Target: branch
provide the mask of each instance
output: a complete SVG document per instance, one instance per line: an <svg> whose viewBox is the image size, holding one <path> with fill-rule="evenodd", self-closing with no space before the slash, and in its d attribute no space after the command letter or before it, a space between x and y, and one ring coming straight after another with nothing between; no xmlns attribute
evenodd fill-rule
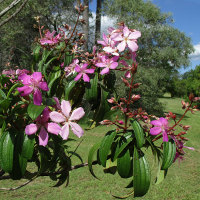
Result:
<svg viewBox="0 0 200 200"><path fill-rule="evenodd" d="M20 3L21 0L14 0L11 4L2 11L0 13L0 17L2 17L10 10L14 7L19 3Z"/></svg>
<svg viewBox="0 0 200 200"><path fill-rule="evenodd" d="M40 174L39 176L38 174L23 184L19 186L11 188L0 188L0 190L7 191L11 191L19 189L27 185L37 178L37 177L42 176L58 175L62 173L63 172L62 170L57 172L51 173L45 172ZM88 166L88 163L85 163L77 165L71 167L70 171L73 170L83 167ZM0 176L0 180L7 179L11 178L9 177L11 176L2 176L1 178ZM93 161L92 165L94 165L98 164L98 161Z"/></svg>
<svg viewBox="0 0 200 200"><path fill-rule="evenodd" d="M2 22L0 24L0 28L2 26L14 17L20 12L28 1L29 0L25 0L22 5L17 9L19 10L16 10L16 12Z"/></svg>

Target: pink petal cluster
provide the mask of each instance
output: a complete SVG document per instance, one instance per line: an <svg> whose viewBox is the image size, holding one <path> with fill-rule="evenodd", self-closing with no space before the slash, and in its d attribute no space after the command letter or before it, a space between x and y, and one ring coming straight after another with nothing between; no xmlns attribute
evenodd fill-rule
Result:
<svg viewBox="0 0 200 200"><path fill-rule="evenodd" d="M121 52L125 50L126 46L127 47L133 52L137 51L138 48L137 41L138 38L141 37L141 32L139 31L133 31L129 30L127 26L124 26L122 33L123 34L119 34L116 38L115 36L114 41L116 41L120 43L117 45L117 49Z"/></svg>
<svg viewBox="0 0 200 200"><path fill-rule="evenodd" d="M39 137L39 145L46 146L48 142L49 137L48 133L52 133L53 134L58 135L61 129L59 125L55 123L49 122L49 117L50 111L47 106L43 111L42 115L37 118L36 120L36 124L33 123L26 126L25 131L26 134L29 135L35 134L40 128Z"/></svg>
<svg viewBox="0 0 200 200"><path fill-rule="evenodd" d="M93 74L95 70L96 69L89 69L87 68L88 64L86 63L83 64L82 62L79 66L78 63L75 68L75 71L79 73L78 74L75 78L74 80L77 81L82 77L83 77L84 82L90 82L90 78L89 77L87 74Z"/></svg>
<svg viewBox="0 0 200 200"><path fill-rule="evenodd" d="M67 140L69 135L69 127L71 127L71 129L75 135L76 135L80 138L83 134L84 132L82 128L76 123L73 121L76 121L80 119L84 116L85 113L82 107L80 107L76 109L71 113L71 106L69 101L62 100L61 105L61 112L54 111L50 113L50 117L53 122L59 123L62 125L63 125L59 133L61 137L65 140Z"/></svg>
<svg viewBox="0 0 200 200"><path fill-rule="evenodd" d="M47 91L49 90L47 83L43 81L42 77L42 73L40 72L35 72L31 75L23 74L18 77L18 79L22 82L24 86L22 87L17 88L18 91L21 92L21 96L26 96L32 93L33 93L33 101L35 105L41 105L42 101L42 95L40 90Z"/></svg>
<svg viewBox="0 0 200 200"><path fill-rule="evenodd" d="M80 66L78 65L79 61L78 59L74 59L72 63L68 66L66 66L64 70L66 74L64 75L67 77L68 77L76 72L75 69L76 66Z"/></svg>
<svg viewBox="0 0 200 200"><path fill-rule="evenodd" d="M150 134L155 135L157 135L161 133L163 134L163 140L164 142L168 142L168 137L167 132L169 128L168 124L169 126L168 120L162 117L158 120L155 120L151 121L151 124L155 126L154 127L150 129Z"/></svg>
<svg viewBox="0 0 200 200"><path fill-rule="evenodd" d="M60 40L61 39L61 35L59 34L54 37L54 36L56 32L57 31L53 31L52 33L49 31L48 30L45 34L45 37L41 39L40 40L40 44L43 45L50 44L48 45L53 45L57 44Z"/></svg>
<svg viewBox="0 0 200 200"><path fill-rule="evenodd" d="M102 56L101 59L101 61L95 64L97 67L105 68L101 71L100 75L101 73L101 75L108 74L110 70L111 69L116 69L118 65L118 62L115 61L117 61L119 57L117 56L112 57L114 58L109 58L106 56Z"/></svg>
<svg viewBox="0 0 200 200"><path fill-rule="evenodd" d="M124 25L118 29L110 28L109 31L109 36L105 36L107 35L103 34L103 40L97 42L100 44L104 47L103 49L106 53L110 53L117 56L120 54L117 52L123 52L127 46L129 48L131 52L133 52L137 51L138 48L137 41L138 38L141 37L141 32L136 30L128 29L128 27Z"/></svg>

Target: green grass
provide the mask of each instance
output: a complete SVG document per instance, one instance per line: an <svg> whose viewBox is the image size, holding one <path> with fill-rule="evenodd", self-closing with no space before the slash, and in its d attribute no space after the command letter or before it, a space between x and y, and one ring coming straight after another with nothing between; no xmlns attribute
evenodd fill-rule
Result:
<svg viewBox="0 0 200 200"><path fill-rule="evenodd" d="M101 167L97 166L94 166L94 172L102 179L100 181L92 177L89 172L87 167L81 168L70 172L70 182L68 188L63 186L57 188L53 187L56 183L47 177L40 177L28 185L18 190L9 192L5 191L0 191L0 199L49 199L88 200L110 200L114 199L111 194L120 195L124 195L131 191L123 188L129 183L129 180L121 179L117 174L113 176L113 175L104 174ZM188 113L187 117L183 120L184 124L190 124L192 127L187 136L191 140L187 142L187 146L191 146L195 148L195 151L185 150L187 153L184 161L179 164L178 162L174 163L168 172L167 178L159 185L154 184L156 169L156 165L151 165L152 171L152 184L150 189L146 196L138 199L139 200L200 200L200 113L196 112L195 114ZM84 162L87 161L87 155L89 150L94 143L100 140L108 129L105 127L97 127L96 129L90 130L85 132L84 140L77 151L82 157ZM176 98L171 98L167 97L160 100L166 105L166 112L171 111L177 114L178 117L184 112L181 108L181 100ZM19 181L5 180L0 180L0 187L13 187L25 182L26 180L24 179ZM76 157L73 161L73 165L80 163L80 162ZM149 160L151 164L151 156ZM127 199L133 199L132 197Z"/></svg>

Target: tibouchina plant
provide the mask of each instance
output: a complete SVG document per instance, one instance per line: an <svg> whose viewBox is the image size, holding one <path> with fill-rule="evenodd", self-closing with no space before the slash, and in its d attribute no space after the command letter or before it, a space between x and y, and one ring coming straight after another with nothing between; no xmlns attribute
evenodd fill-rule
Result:
<svg viewBox="0 0 200 200"><path fill-rule="evenodd" d="M185 145L187 138L183 137L189 129L189 125L184 125L180 122L188 111L194 112L195 108L192 103L200 99L190 94L188 103L182 102L184 113L180 119L176 120L176 115L171 112L160 118L148 114L141 108L133 109L133 104L142 97L133 91L141 85L134 81L134 76L137 71L136 52L138 48L137 40L142 37L140 31L128 28L125 24L120 23L118 28L109 28L108 35L103 34L103 40L96 42L100 45L93 48L93 52L83 52L80 46L84 43L82 34L76 31L77 24L81 21L79 17L85 7L76 8L78 12L78 19L74 27L64 26L58 33L47 30L42 33L38 17L37 19L40 38L33 52L33 60L30 71L26 70L4 70L0 77L0 132L1 136L0 143L0 166L3 172L9 173L11 179L20 179L25 176L28 162L35 162L38 170L34 178L44 174L48 175L53 179L53 175L57 177L57 187L69 179L69 171L77 167L71 165L71 157L77 155L69 149L71 140L70 135L72 131L79 139L85 133L78 121L85 116L88 116L83 107L83 100L89 102L93 116L93 120L90 125L91 128L100 124L112 127L99 142L92 147L88 154L88 164L79 165L79 167L88 165L92 176L97 177L93 170L93 165L98 163L109 171L109 166L123 178L133 177L129 186L133 188L132 194L136 197L145 195L149 189L150 183L150 167L146 159L144 149L151 149L154 156L158 158L158 174L157 180L161 181L170 166L177 160L182 160L185 153L182 148L194 149ZM127 97L118 99L114 87L115 74L120 71L125 73L121 79L128 92ZM119 110L123 117L116 116L114 120L104 119L105 114L113 114L114 110ZM182 131L177 131L176 126L182 127ZM97 157L99 161L94 161L92 157ZM160 139L160 143L154 142Z"/></svg>

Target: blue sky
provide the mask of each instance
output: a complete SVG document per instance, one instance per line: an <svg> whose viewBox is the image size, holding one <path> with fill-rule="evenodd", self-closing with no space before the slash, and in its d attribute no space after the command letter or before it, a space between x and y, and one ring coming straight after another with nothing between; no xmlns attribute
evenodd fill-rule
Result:
<svg viewBox="0 0 200 200"><path fill-rule="evenodd" d="M171 13L174 20L174 23L171 25L173 26L180 30L180 31L185 32L186 35L192 39L192 44L193 44L196 51L195 52L191 57L191 64L188 68L184 69L181 69L180 72L183 73L195 67L195 66L200 64L200 0L151 0L152 2L160 8L162 12L169 12ZM93 0L90 5L90 9L95 12L96 4L96 0Z"/></svg>

